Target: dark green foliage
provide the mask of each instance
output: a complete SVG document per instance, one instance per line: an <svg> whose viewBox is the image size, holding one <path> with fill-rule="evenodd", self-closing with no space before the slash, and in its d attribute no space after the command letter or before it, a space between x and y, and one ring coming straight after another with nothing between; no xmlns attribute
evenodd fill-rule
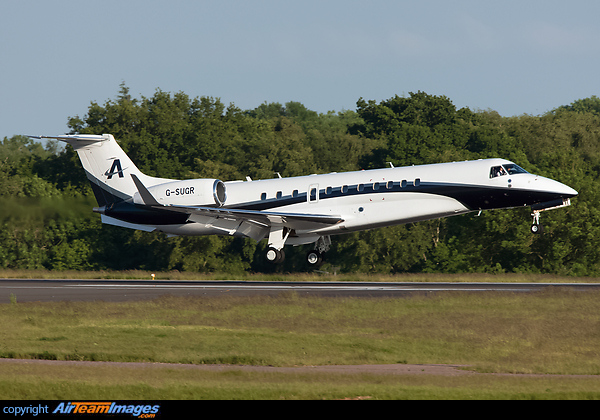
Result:
<svg viewBox="0 0 600 420"><path fill-rule="evenodd" d="M383 167L392 161L395 166L495 157L511 159L529 171L564 182L580 192L571 207L543 214L545 234L537 237L529 234L530 218L528 209L485 212L478 217L473 214L334 237L332 250L327 254L326 270L387 273L410 272L521 272L585 276L600 276L600 140L600 100L594 96L557 109L545 115L504 118L493 111L474 112L467 108L457 109L447 97L418 92L404 97L395 96L379 103L358 99L357 110L319 114L296 102L263 104L245 112L232 105L226 106L217 98L203 97L192 99L182 92L172 94L157 90L151 98L132 98L124 83L116 99L101 105L92 101L85 117L73 116L67 121L72 133L112 133L142 171L150 175L169 178L215 177L226 181L251 177L255 179L321 173ZM44 146L17 135L0 143L1 246L0 266L7 268L176 270L238 273L246 271L305 271L304 255L309 247L286 247L286 262L275 268L264 261L265 242L214 236L173 238L103 225L92 211L93 196L74 151L51 142Z"/></svg>
<svg viewBox="0 0 600 420"><path fill-rule="evenodd" d="M580 113L593 113L600 116L600 98L594 95L590 96L592 97L582 99L575 101L571 104L566 106L559 107L559 110L565 110L572 111Z"/></svg>

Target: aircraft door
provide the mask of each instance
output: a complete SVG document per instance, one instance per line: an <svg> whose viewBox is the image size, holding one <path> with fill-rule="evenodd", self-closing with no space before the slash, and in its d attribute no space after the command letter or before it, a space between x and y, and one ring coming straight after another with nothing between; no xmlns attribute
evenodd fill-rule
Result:
<svg viewBox="0 0 600 420"><path fill-rule="evenodd" d="M319 184L311 184L309 187L308 199L309 203L317 203L319 200Z"/></svg>

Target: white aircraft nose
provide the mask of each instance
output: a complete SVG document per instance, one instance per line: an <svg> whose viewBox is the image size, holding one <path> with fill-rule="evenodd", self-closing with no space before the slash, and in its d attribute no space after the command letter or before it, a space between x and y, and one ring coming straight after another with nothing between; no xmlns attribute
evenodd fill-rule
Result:
<svg viewBox="0 0 600 420"><path fill-rule="evenodd" d="M563 187L565 191L563 194L565 194L568 196L567 198L573 197L579 194L578 193L578 192L572 188L566 185L562 184Z"/></svg>
<svg viewBox="0 0 600 420"><path fill-rule="evenodd" d="M529 180L528 185L539 191L543 191L549 193L555 194L563 198L570 198L578 195L578 192L572 188L564 184L552 179L540 176L534 176Z"/></svg>
<svg viewBox="0 0 600 420"><path fill-rule="evenodd" d="M547 188L551 191L556 193L560 195L564 198L569 198L578 195L578 192L572 188L568 186L557 181L552 180L548 179L551 183L552 184L550 188Z"/></svg>

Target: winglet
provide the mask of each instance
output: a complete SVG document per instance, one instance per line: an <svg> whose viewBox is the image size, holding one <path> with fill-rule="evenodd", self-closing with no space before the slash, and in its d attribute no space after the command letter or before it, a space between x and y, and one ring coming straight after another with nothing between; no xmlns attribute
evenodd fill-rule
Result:
<svg viewBox="0 0 600 420"><path fill-rule="evenodd" d="M130 174L133 180L142 200L145 205L152 206L162 206L152 195L142 183L139 179L135 174Z"/></svg>

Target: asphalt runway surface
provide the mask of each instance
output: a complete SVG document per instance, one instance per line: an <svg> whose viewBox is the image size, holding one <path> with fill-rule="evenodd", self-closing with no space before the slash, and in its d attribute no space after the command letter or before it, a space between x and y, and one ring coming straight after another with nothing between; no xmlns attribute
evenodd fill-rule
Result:
<svg viewBox="0 0 600 420"><path fill-rule="evenodd" d="M527 293L538 292L551 287L569 289L582 292L600 290L600 283L461 283L405 282L286 282L224 281L180 281L158 280L154 281L136 280L58 280L36 279L0 279L0 303L8 303L15 298L17 302L48 301L118 301L154 299L165 295L210 297L227 295L234 296L250 296L263 295L276 296L280 294L294 292L299 295L312 296L345 297L405 297L417 294L427 294L457 291L478 293L485 292L494 292Z"/></svg>

